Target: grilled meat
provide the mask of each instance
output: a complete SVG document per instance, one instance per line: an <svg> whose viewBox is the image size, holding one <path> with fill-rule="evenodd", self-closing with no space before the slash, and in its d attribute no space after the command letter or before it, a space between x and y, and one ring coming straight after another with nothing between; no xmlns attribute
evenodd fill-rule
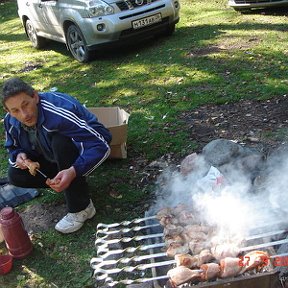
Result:
<svg viewBox="0 0 288 288"><path fill-rule="evenodd" d="M26 161L25 159L25 164L28 168L30 174L34 176L36 176L37 171L36 170L40 168L40 164L38 162L34 162L28 159Z"/></svg>
<svg viewBox="0 0 288 288"><path fill-rule="evenodd" d="M207 248L206 242L203 241L203 242L200 240L194 239L194 240L189 242L188 245L190 250L193 255L195 255L201 253L201 251Z"/></svg>
<svg viewBox="0 0 288 288"><path fill-rule="evenodd" d="M192 224L190 223L195 223L195 216L189 211L183 210L177 214L177 218L179 223L184 226L187 225Z"/></svg>
<svg viewBox="0 0 288 288"><path fill-rule="evenodd" d="M241 271L243 267L239 264L240 259L237 257L227 257L225 258L220 260L220 271L219 276L222 278L226 278L233 277L239 274Z"/></svg>
<svg viewBox="0 0 288 288"><path fill-rule="evenodd" d="M202 264L207 263L212 260L213 260L213 256L208 249L205 249L201 251L199 255L195 255L193 256L189 254L176 254L174 258L175 258L177 267L178 266L184 266L190 268L194 268L198 267L199 268Z"/></svg>
<svg viewBox="0 0 288 288"><path fill-rule="evenodd" d="M169 270L167 274L172 282L174 284L177 286L190 281L198 279L200 280L201 278L201 271L197 270L192 270L184 266L179 266L175 268Z"/></svg>
<svg viewBox="0 0 288 288"><path fill-rule="evenodd" d="M199 225L191 224L192 223L191 221L189 225L186 225L185 228L185 233L186 233L192 237L196 234L199 233L209 234L213 232L213 228L210 227L205 225Z"/></svg>
<svg viewBox="0 0 288 288"><path fill-rule="evenodd" d="M183 233L184 229L182 226L178 225L171 224L167 224L166 227L165 225L163 231L164 237L168 235L171 236L179 235L179 234Z"/></svg>
<svg viewBox="0 0 288 288"><path fill-rule="evenodd" d="M208 263L206 264L202 264L200 267L200 269L204 272L201 272L201 280L204 281L210 280L214 279L218 277L220 272L220 268L219 264L215 263Z"/></svg>
<svg viewBox="0 0 288 288"><path fill-rule="evenodd" d="M166 252L168 257L174 258L176 254L187 254L189 253L189 249L188 245L184 243L185 244L174 242L172 242L168 247L167 251Z"/></svg>
<svg viewBox="0 0 288 288"><path fill-rule="evenodd" d="M209 249L206 249L202 250L199 254L199 265L201 265L205 263L207 263L213 260L214 258L214 257L210 251Z"/></svg>
<svg viewBox="0 0 288 288"><path fill-rule="evenodd" d="M268 265L269 265L269 254L263 251L252 251L242 256L239 257L240 261L239 263L242 268L241 273L246 273L244 272L250 271L256 269L257 273L258 272L264 267Z"/></svg>
<svg viewBox="0 0 288 288"><path fill-rule="evenodd" d="M174 258L175 258L177 267L178 266L184 266L188 268L194 268L199 267L199 264L200 260L198 255L193 256L189 254L176 254Z"/></svg>
<svg viewBox="0 0 288 288"><path fill-rule="evenodd" d="M225 244L218 244L211 248L211 252L214 257L219 261L227 257L234 257L238 256L241 251L239 247L236 245L231 243L227 243Z"/></svg>
<svg viewBox="0 0 288 288"><path fill-rule="evenodd" d="M195 218L193 214L189 210L187 206L182 204L180 204L172 208L167 207L160 210L156 215L156 217L159 221L161 225L165 227L166 225L171 224L176 224L179 226L184 226L189 224L195 222Z"/></svg>

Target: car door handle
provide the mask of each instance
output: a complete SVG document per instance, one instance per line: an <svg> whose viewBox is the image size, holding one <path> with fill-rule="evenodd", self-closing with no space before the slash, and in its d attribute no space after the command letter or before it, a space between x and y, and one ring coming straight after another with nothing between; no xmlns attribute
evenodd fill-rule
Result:
<svg viewBox="0 0 288 288"><path fill-rule="evenodd" d="M28 2L26 2L26 6L30 6L30 3Z"/></svg>
<svg viewBox="0 0 288 288"><path fill-rule="evenodd" d="M43 5L41 4L38 5L39 8L43 8Z"/></svg>

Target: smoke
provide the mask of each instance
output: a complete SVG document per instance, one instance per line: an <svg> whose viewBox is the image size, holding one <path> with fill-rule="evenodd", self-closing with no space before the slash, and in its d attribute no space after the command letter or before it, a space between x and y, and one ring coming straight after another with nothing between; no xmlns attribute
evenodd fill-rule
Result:
<svg viewBox="0 0 288 288"><path fill-rule="evenodd" d="M262 227L265 232L265 226L272 225L276 229L279 222L286 219L288 214L288 158L286 153L276 154L272 156L266 161L262 163L261 168L256 172L239 166L239 161L230 165L225 164L220 167L215 167L207 163L202 155L196 155L194 152L190 158L190 163L182 162L180 171L165 170L158 180L157 187L157 200L151 210L154 214L162 208L167 207L174 207L180 204L184 204L191 209L193 214L196 214L199 223L205 223L213 227L217 227L220 235L232 235L242 237L249 235L254 230Z"/></svg>

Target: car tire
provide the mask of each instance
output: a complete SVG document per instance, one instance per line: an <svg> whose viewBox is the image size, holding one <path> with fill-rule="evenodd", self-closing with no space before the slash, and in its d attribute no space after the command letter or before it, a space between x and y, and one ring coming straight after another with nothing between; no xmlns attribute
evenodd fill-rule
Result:
<svg viewBox="0 0 288 288"><path fill-rule="evenodd" d="M175 24L173 24L169 26L168 27L165 32L165 36L171 36L175 31Z"/></svg>
<svg viewBox="0 0 288 288"><path fill-rule="evenodd" d="M66 34L66 41L68 48L75 59L79 61L80 62L84 63L89 61L91 57L91 53L88 49L83 35L81 31L77 26L73 24L68 27Z"/></svg>
<svg viewBox="0 0 288 288"><path fill-rule="evenodd" d="M44 47L46 40L45 42L45 38L41 37L38 36L34 27L31 20L28 19L25 24L25 27L27 35L31 42L33 47L39 49L43 47Z"/></svg>

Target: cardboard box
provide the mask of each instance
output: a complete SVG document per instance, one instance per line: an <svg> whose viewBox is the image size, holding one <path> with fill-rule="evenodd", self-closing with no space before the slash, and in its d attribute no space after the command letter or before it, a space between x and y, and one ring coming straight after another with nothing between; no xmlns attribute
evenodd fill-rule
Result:
<svg viewBox="0 0 288 288"><path fill-rule="evenodd" d="M111 153L109 158L123 159L127 158L127 146L126 146L128 131L128 121L130 114L118 107L91 107L87 109L95 114L99 121L107 128L108 128L112 135L112 140L110 144L111 149Z"/></svg>

